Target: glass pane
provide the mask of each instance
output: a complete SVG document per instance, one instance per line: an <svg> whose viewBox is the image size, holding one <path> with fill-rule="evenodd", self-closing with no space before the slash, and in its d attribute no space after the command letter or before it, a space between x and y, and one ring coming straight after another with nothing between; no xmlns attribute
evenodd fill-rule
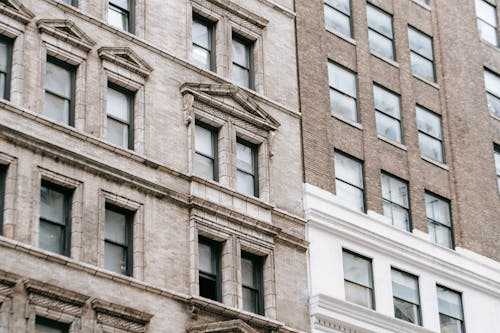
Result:
<svg viewBox="0 0 500 333"><path fill-rule="evenodd" d="M496 170L496 174L500 176L500 152L495 152L494 155Z"/></svg>
<svg viewBox="0 0 500 333"><path fill-rule="evenodd" d="M246 288L242 288L243 295L243 310L256 313L257 309L257 299L258 295L256 291Z"/></svg>
<svg viewBox="0 0 500 333"><path fill-rule="evenodd" d="M47 61L46 64L46 69L45 88L51 92L71 100L72 76L72 71Z"/></svg>
<svg viewBox="0 0 500 333"><path fill-rule="evenodd" d="M440 139L442 138L441 127L441 118L438 116L418 106L416 109L418 129L430 135Z"/></svg>
<svg viewBox="0 0 500 333"><path fill-rule="evenodd" d="M44 115L56 121L64 124L69 125L70 101L54 95L46 91L45 96Z"/></svg>
<svg viewBox="0 0 500 333"><path fill-rule="evenodd" d="M401 137L401 133L400 122L397 120L377 111L376 114L376 122L377 130L378 134L397 142L402 142Z"/></svg>
<svg viewBox="0 0 500 333"><path fill-rule="evenodd" d="M195 19L193 20L192 33L192 37L193 43L197 44L197 45L205 48L206 49L210 49L210 30L208 26L200 21L199 21Z"/></svg>
<svg viewBox="0 0 500 333"><path fill-rule="evenodd" d="M399 205L404 207L408 207L408 188L407 183L393 177L389 176L383 173L381 177L382 179L382 188L383 198L395 203Z"/></svg>
<svg viewBox="0 0 500 333"><path fill-rule="evenodd" d="M357 111L356 100L353 98L338 92L333 89L330 89L330 107L331 113L338 114L347 119L357 122Z"/></svg>
<svg viewBox="0 0 500 333"><path fill-rule="evenodd" d="M109 240L121 244L126 245L126 229L127 217L125 214L119 213L109 209L105 209L105 236L106 240Z"/></svg>
<svg viewBox="0 0 500 333"><path fill-rule="evenodd" d="M113 272L121 274L126 274L126 249L120 246L106 242L105 243L104 264L104 268Z"/></svg>
<svg viewBox="0 0 500 333"><path fill-rule="evenodd" d="M9 48L8 44L4 41L0 40L0 71L5 72L7 72L7 62L9 54L8 55Z"/></svg>
<svg viewBox="0 0 500 333"><path fill-rule="evenodd" d="M347 184L341 181L336 180L336 192L338 200L347 206L359 211L364 211L364 204L363 191L353 186Z"/></svg>
<svg viewBox="0 0 500 333"><path fill-rule="evenodd" d="M414 29L410 28L408 29L410 49L415 52L416 52L430 60L433 60L432 39L426 35Z"/></svg>
<svg viewBox="0 0 500 333"><path fill-rule="evenodd" d="M361 163L340 153L335 153L335 177L358 187L363 188L363 172Z"/></svg>
<svg viewBox="0 0 500 333"><path fill-rule="evenodd" d="M192 48L192 61L197 65L207 70L211 70L211 65L210 60L211 62L209 51L195 45L193 45Z"/></svg>
<svg viewBox="0 0 500 333"><path fill-rule="evenodd" d="M477 20L477 24L480 38L485 41L495 46L498 46L497 33L497 32L496 28L488 24L481 20Z"/></svg>
<svg viewBox="0 0 500 333"><path fill-rule="evenodd" d="M369 37L369 43L371 50L389 59L394 60L394 56L393 41L376 32L370 30L368 31Z"/></svg>
<svg viewBox="0 0 500 333"><path fill-rule="evenodd" d="M5 91L6 75L2 73L0 73L0 99L5 99Z"/></svg>
<svg viewBox="0 0 500 333"><path fill-rule="evenodd" d="M199 152L207 156L214 157L215 153L214 151L213 132L208 129L198 125L195 125L195 148L196 152Z"/></svg>
<svg viewBox="0 0 500 333"><path fill-rule="evenodd" d="M384 215L391 219L393 225L403 230L410 231L409 216L408 209L403 208L394 204L389 203L387 202L383 202Z"/></svg>
<svg viewBox="0 0 500 333"><path fill-rule="evenodd" d="M249 88L250 86L250 73L248 69L245 69L240 67L236 65L232 65L232 82L233 80L236 84Z"/></svg>
<svg viewBox="0 0 500 333"><path fill-rule="evenodd" d="M452 318L442 314L440 314L440 322L441 332L444 333L463 333L464 331L462 327L463 327L462 321L457 319Z"/></svg>
<svg viewBox="0 0 500 333"><path fill-rule="evenodd" d="M379 110L395 118L400 119L400 99L398 95L392 93L387 90L377 86L374 86L373 88L375 109Z"/></svg>
<svg viewBox="0 0 500 333"><path fill-rule="evenodd" d="M500 118L500 98L498 98L491 94L487 93L487 101L489 112L493 115Z"/></svg>
<svg viewBox="0 0 500 333"><path fill-rule="evenodd" d="M433 62L426 59L422 57L417 54L412 52L411 55L411 64L413 73L423 78L432 82L435 82Z"/></svg>
<svg viewBox="0 0 500 333"><path fill-rule="evenodd" d="M328 64L329 85L337 90L349 95L349 96L356 97L356 76L351 72L330 62Z"/></svg>
<svg viewBox="0 0 500 333"><path fill-rule="evenodd" d="M117 8L113 6L109 6L108 13L108 23L112 26L118 29L128 31L128 13Z"/></svg>
<svg viewBox="0 0 500 333"><path fill-rule="evenodd" d="M371 274L371 261L356 255L349 252L343 251L343 259L344 279L348 280L367 287L372 287Z"/></svg>
<svg viewBox="0 0 500 333"><path fill-rule="evenodd" d="M250 196L255 196L254 177L251 175L244 173L240 171L237 171L237 191Z"/></svg>
<svg viewBox="0 0 500 333"><path fill-rule="evenodd" d="M409 274L404 273L398 270L392 269L392 284L393 296L406 301L411 302L415 304L419 304L418 281L416 277Z"/></svg>
<svg viewBox="0 0 500 333"><path fill-rule="evenodd" d="M363 306L373 309L371 289L352 283L348 281L345 281L345 300Z"/></svg>
<svg viewBox="0 0 500 333"><path fill-rule="evenodd" d="M65 217L65 197L64 193L55 190L42 185L40 193L40 217L50 221L58 223L64 225L66 224Z"/></svg>
<svg viewBox="0 0 500 333"><path fill-rule="evenodd" d="M352 37L351 33L350 18L342 13L328 6L324 6L324 10L325 22L326 26L327 26L346 35L347 36Z"/></svg>
<svg viewBox="0 0 500 333"><path fill-rule="evenodd" d="M496 97L500 98L500 77L492 72L485 70L484 73L484 77L486 90L494 95L496 95Z"/></svg>
<svg viewBox="0 0 500 333"><path fill-rule="evenodd" d="M239 64L240 66L245 68L249 68L250 64L249 61L249 57L250 53L249 46L243 43L238 40L233 38L232 41L232 61L235 63Z"/></svg>
<svg viewBox="0 0 500 333"><path fill-rule="evenodd" d="M210 274L216 274L216 259L213 257L212 248L210 245L203 243L198 243L199 259L199 270Z"/></svg>
<svg viewBox="0 0 500 333"><path fill-rule="evenodd" d="M60 254L64 254L64 228L58 225L41 221L40 220L39 231L39 248Z"/></svg>
<svg viewBox="0 0 500 333"><path fill-rule="evenodd" d="M463 319L462 305L461 300L461 295L454 291L444 288L440 286L437 286L439 312L446 315L454 317L454 318Z"/></svg>
<svg viewBox="0 0 500 333"><path fill-rule="evenodd" d="M495 7L482 0L476 0L475 5L477 17L481 18L481 19L489 24L494 27L496 27L496 12Z"/></svg>
<svg viewBox="0 0 500 333"><path fill-rule="evenodd" d="M443 154L442 143L438 140L430 137L422 133L418 133L418 137L420 150L421 154L425 156L435 160L439 162L443 162Z"/></svg>
<svg viewBox="0 0 500 333"><path fill-rule="evenodd" d="M201 297L203 297L218 301L220 301L220 299L218 299L217 287L217 283L216 279L212 279L205 276L200 275L199 278L199 293Z"/></svg>
<svg viewBox="0 0 500 333"><path fill-rule="evenodd" d="M420 317L419 308L417 305L394 298L394 307L395 317L406 321L418 325L420 321Z"/></svg>
<svg viewBox="0 0 500 333"><path fill-rule="evenodd" d="M67 331L61 328L57 328L42 324L38 323L36 323L35 326L35 333L64 333Z"/></svg>
<svg viewBox="0 0 500 333"><path fill-rule="evenodd" d="M199 176L205 178L212 180L214 180L214 161L211 159L201 155L197 154L195 154L194 161L194 173Z"/></svg>
<svg viewBox="0 0 500 333"><path fill-rule="evenodd" d="M426 211L427 217L432 220L443 224L447 226L451 226L451 220L449 206L448 202L440 199L432 195L426 193L425 196Z"/></svg>
<svg viewBox="0 0 500 333"><path fill-rule="evenodd" d="M129 139L128 126L109 117L107 119L106 140L121 147L125 148L129 148Z"/></svg>
<svg viewBox="0 0 500 333"><path fill-rule="evenodd" d="M376 31L385 36L392 39L393 35L392 26L392 17L380 10L370 5L367 5L367 20L369 28Z"/></svg>
<svg viewBox="0 0 500 333"><path fill-rule="evenodd" d="M243 285L250 287L257 288L255 279L254 281L255 274L254 267L254 263L251 259L242 257L241 260L241 267L242 281Z"/></svg>
<svg viewBox="0 0 500 333"><path fill-rule="evenodd" d="M325 0L325 4L326 3L345 14L350 16L350 0Z"/></svg>
<svg viewBox="0 0 500 333"><path fill-rule="evenodd" d="M130 3L129 5L130 0L110 0L110 2L119 7L123 9L130 9Z"/></svg>
<svg viewBox="0 0 500 333"><path fill-rule="evenodd" d="M237 154L236 152L237 158L237 168L252 174L254 173L254 162L253 160L254 150L250 147L241 143L237 142L236 146Z"/></svg>
<svg viewBox="0 0 500 333"><path fill-rule="evenodd" d="M452 248L452 245L451 230L447 227L441 224L433 222L428 221L428 227L431 240L433 242L437 244L448 248Z"/></svg>
<svg viewBox="0 0 500 333"><path fill-rule="evenodd" d="M107 104L107 108L106 110L108 114L123 121L124 122L128 123L129 121L130 99L128 95L109 87L108 86L106 100Z"/></svg>

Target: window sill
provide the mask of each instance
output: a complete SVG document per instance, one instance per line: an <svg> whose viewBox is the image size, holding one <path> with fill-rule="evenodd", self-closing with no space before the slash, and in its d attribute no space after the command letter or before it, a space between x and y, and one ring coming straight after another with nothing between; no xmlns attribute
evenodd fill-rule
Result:
<svg viewBox="0 0 500 333"><path fill-rule="evenodd" d="M421 155L421 158L425 161L441 168L447 171L449 171L449 169L448 165L445 164L434 160L430 158L423 155Z"/></svg>
<svg viewBox="0 0 500 333"><path fill-rule="evenodd" d="M385 62L394 67L399 69L399 63L380 54L374 51L370 51L371 55Z"/></svg>
<svg viewBox="0 0 500 333"><path fill-rule="evenodd" d="M377 137L379 139L400 149L407 152L408 148L407 146L403 144L378 134Z"/></svg>
<svg viewBox="0 0 500 333"><path fill-rule="evenodd" d="M486 45L490 48L494 49L496 51L500 51L499 46L494 46L496 45L492 44L489 42L480 38L479 37L480 42L481 42Z"/></svg>
<svg viewBox="0 0 500 333"><path fill-rule="evenodd" d="M412 73L414 78L415 78L435 88L435 89L440 90L440 85L435 82L430 81L414 73Z"/></svg>
<svg viewBox="0 0 500 333"><path fill-rule="evenodd" d="M340 115L339 114L331 113L331 116L342 122L355 128L361 130L363 130L363 126L359 123L355 122Z"/></svg>
<svg viewBox="0 0 500 333"><path fill-rule="evenodd" d="M429 5L423 4L415 0L411 0L411 1L419 6L420 6L425 9L429 11L433 10L432 9Z"/></svg>
<svg viewBox="0 0 500 333"><path fill-rule="evenodd" d="M341 33L329 27L325 26L326 31L336 36L353 45L356 46L356 40Z"/></svg>

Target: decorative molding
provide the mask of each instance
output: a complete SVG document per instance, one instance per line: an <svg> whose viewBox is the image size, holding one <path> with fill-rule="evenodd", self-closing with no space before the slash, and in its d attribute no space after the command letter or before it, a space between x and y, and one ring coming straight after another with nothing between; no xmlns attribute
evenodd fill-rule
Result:
<svg viewBox="0 0 500 333"><path fill-rule="evenodd" d="M100 324L127 331L128 332L141 333L146 332L146 326L154 315L152 315L138 310L97 299L94 299L91 303L94 310L97 316L97 322Z"/></svg>
<svg viewBox="0 0 500 333"><path fill-rule="evenodd" d="M55 38L88 52L92 49L96 42L94 41L71 21L70 20L56 19L42 19L37 21L37 26L41 33L45 33Z"/></svg>
<svg viewBox="0 0 500 333"><path fill-rule="evenodd" d="M2 14L12 18L26 25L36 16L18 0L0 0L0 14Z"/></svg>
<svg viewBox="0 0 500 333"><path fill-rule="evenodd" d="M100 47L97 52L100 58L116 65L124 68L145 78L149 76L153 69L149 64L134 52L131 48L127 47Z"/></svg>
<svg viewBox="0 0 500 333"><path fill-rule="evenodd" d="M13 289L16 283L20 278L21 277L17 275L12 273L1 270L0 271L0 303L2 303L4 298L12 293L12 289Z"/></svg>
<svg viewBox="0 0 500 333"><path fill-rule="evenodd" d="M187 332L192 333L259 333L259 332L243 321L239 319L234 319L236 320L224 321L216 322L207 324L197 325L188 328Z"/></svg>

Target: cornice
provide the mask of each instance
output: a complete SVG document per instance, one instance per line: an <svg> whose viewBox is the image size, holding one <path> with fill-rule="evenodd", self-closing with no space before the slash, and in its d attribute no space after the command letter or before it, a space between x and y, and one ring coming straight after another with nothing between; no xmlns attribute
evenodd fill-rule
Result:
<svg viewBox="0 0 500 333"><path fill-rule="evenodd" d="M29 23L35 16L35 15L18 0L6 0L0 2L0 14L5 15L14 19L25 25Z"/></svg>
<svg viewBox="0 0 500 333"><path fill-rule="evenodd" d="M68 20L58 19L41 19L37 21L37 26L41 33L45 33L61 41L68 43L68 44L79 48L87 52L89 52L96 43L91 38L75 25L72 21Z"/></svg>
<svg viewBox="0 0 500 333"><path fill-rule="evenodd" d="M145 78L149 76L153 69L148 63L134 52L131 48L127 47L102 47L98 49L98 56L102 59L131 71Z"/></svg>

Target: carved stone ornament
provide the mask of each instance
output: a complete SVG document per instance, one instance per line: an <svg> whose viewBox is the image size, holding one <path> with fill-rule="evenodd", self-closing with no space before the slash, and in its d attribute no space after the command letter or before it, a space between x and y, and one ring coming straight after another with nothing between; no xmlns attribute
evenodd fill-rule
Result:
<svg viewBox="0 0 500 333"><path fill-rule="evenodd" d="M92 306L97 315L97 322L100 324L105 326L123 330L127 332L140 333L146 332L146 327L153 315L134 309L96 299L92 301Z"/></svg>
<svg viewBox="0 0 500 333"><path fill-rule="evenodd" d="M25 7L19 0L0 0L0 14L10 17L24 24L28 23L36 16L32 12Z"/></svg>
<svg viewBox="0 0 500 333"><path fill-rule="evenodd" d="M149 64L134 52L131 48L127 47L102 47L98 50L98 54L100 58L116 65L120 66L145 78L149 76L153 69Z"/></svg>
<svg viewBox="0 0 500 333"><path fill-rule="evenodd" d="M37 21L37 26L41 33L45 33L55 38L63 41L71 45L79 48L87 52L89 52L96 43L70 20L58 19L42 19Z"/></svg>

